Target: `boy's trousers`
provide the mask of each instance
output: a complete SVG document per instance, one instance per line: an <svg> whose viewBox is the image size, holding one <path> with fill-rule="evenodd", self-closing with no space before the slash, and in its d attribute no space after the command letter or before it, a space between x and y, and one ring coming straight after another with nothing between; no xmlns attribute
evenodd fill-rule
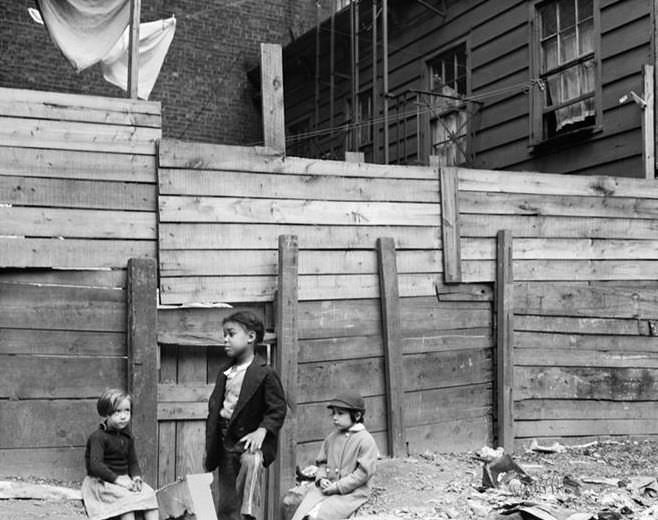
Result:
<svg viewBox="0 0 658 520"><path fill-rule="evenodd" d="M220 457L218 473L219 499L218 516L220 520L241 520L246 517L264 520L264 514L263 477L264 473L263 456L260 450L253 453L232 449L224 448Z"/></svg>

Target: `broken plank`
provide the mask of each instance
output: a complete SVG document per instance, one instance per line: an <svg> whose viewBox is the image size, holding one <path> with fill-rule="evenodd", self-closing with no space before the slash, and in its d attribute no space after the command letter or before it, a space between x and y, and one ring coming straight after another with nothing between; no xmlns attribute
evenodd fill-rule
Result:
<svg viewBox="0 0 658 520"><path fill-rule="evenodd" d="M368 226L383 225L412 226L436 226L439 216L440 208L438 204L375 202L360 202L265 199L171 196L161 196L159 200L161 222L213 222L236 223L273 223L331 225L359 225Z"/></svg>
<svg viewBox="0 0 658 520"><path fill-rule="evenodd" d="M441 189L441 210L440 225L442 232L444 275L444 279L446 283L458 283L462 281L461 262L460 218L460 212L458 195L459 189L459 181L454 169L438 169L440 179Z"/></svg>
<svg viewBox="0 0 658 520"><path fill-rule="evenodd" d="M318 225L242 224L233 224L183 223L175 224L159 223L160 248L164 250L251 249L276 250L279 234L295 234L298 238L301 249L317 249L321 250L342 249L374 249L375 240L380 236L391 236L395 238L397 249L418 249L441 250L440 231L435 227L407 226L364 226L356 225L340 226Z"/></svg>
<svg viewBox="0 0 658 520"><path fill-rule="evenodd" d="M216 170L166 169L160 168L159 173L160 194L165 195L179 195L237 197L355 201L422 202L439 203L439 189L437 181L376 178L355 178L324 175L292 175L265 173L254 173Z"/></svg>
<svg viewBox="0 0 658 520"><path fill-rule="evenodd" d="M369 163L350 163L342 161L330 161L292 157L283 157L280 153L260 147L247 147L185 142L168 139L162 139L159 149L160 166L168 168L187 168L217 170L263 172L303 175L332 175L352 177L368 177L436 180L436 171L432 168L419 166L381 165Z"/></svg>

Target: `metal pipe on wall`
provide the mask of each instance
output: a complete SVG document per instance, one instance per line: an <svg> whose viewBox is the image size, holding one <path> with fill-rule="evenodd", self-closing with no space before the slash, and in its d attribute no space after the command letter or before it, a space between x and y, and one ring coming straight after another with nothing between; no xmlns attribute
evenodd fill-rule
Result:
<svg viewBox="0 0 658 520"><path fill-rule="evenodd" d="M334 0L330 21L330 64L329 93L329 128L334 129L335 109L335 15L337 7L337 0ZM335 140L333 132L330 136L330 146L331 154L333 155L335 147Z"/></svg>
<svg viewBox="0 0 658 520"><path fill-rule="evenodd" d="M372 156L373 162L378 162L379 154L379 132L378 126L375 122L379 116L378 76L377 75L378 61L377 44L378 46L377 15L377 0L372 0L372 114L373 120L372 124L373 152Z"/></svg>
<svg viewBox="0 0 658 520"><path fill-rule="evenodd" d="M383 108L384 112L383 117L384 151L384 163L387 164L390 162L389 135L389 65L388 60L389 56L388 41L388 0L383 0L382 9L382 47L383 61L382 65L383 85Z"/></svg>

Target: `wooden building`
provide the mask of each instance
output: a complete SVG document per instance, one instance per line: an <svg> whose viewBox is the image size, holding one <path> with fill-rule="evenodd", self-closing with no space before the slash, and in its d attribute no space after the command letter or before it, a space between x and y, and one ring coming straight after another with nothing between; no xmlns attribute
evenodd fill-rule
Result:
<svg viewBox="0 0 658 520"><path fill-rule="evenodd" d="M428 164L430 155L438 155L440 165L463 165L476 168L654 177L653 72L643 77L643 67L655 62L654 6L649 0L387 0L362 0L349 3L327 20L285 48L286 116L290 154L342 159L345 151L362 151L369 162L404 164Z"/></svg>

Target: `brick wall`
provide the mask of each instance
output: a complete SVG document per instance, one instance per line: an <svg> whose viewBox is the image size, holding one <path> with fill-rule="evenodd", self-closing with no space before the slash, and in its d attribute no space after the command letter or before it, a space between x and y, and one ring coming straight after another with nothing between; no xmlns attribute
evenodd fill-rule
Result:
<svg viewBox="0 0 658 520"><path fill-rule="evenodd" d="M262 140L259 103L256 91L247 78L247 71L257 65L259 58L259 43L264 42L288 44L293 36L298 36L316 24L316 0L148 0L143 2L142 22L176 15L178 23L176 35L151 98L163 103L163 131L165 136L190 140L236 144L250 144ZM103 81L99 65L77 74L51 41L45 28L33 22L26 11L34 5L34 0L12 0L0 3L0 86L112 96L123 96L123 91ZM321 13L325 14L332 0L320 0Z"/></svg>

